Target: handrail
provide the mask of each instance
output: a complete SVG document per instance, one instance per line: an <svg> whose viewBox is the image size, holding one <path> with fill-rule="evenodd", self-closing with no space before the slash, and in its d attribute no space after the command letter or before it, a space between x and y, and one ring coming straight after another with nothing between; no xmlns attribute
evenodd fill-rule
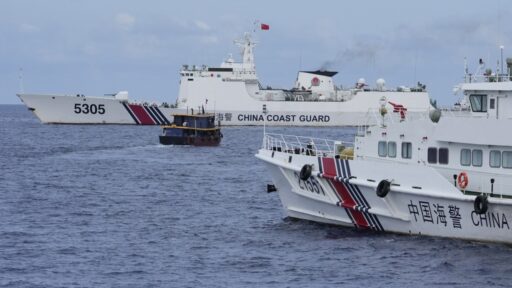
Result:
<svg viewBox="0 0 512 288"><path fill-rule="evenodd" d="M475 83L496 82L510 82L512 78L511 79L511 75L505 74L498 74L486 75L484 74L480 75L466 74L464 77L464 83Z"/></svg>
<svg viewBox="0 0 512 288"><path fill-rule="evenodd" d="M341 152L344 148L353 147L353 143L346 141L339 141L321 138L309 137L290 135L270 133L265 133L263 141L263 149L275 151L286 152L296 154L317 155L332 156Z"/></svg>

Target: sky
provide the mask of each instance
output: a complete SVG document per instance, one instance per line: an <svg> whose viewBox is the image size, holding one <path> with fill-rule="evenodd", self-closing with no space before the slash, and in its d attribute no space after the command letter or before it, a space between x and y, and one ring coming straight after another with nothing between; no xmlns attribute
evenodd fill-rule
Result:
<svg viewBox="0 0 512 288"><path fill-rule="evenodd" d="M183 64L218 66L231 53L238 58L238 49L232 42L248 31L252 31L256 20L270 25L270 31L257 31L254 36L258 42L255 52L256 67L261 84L278 88L292 89L298 70L328 69L340 72L335 77L336 84L351 88L359 78L364 78L371 87L379 77L385 79L387 87L415 86L418 81L426 85L430 96L443 106L450 106L459 99L453 93L453 87L462 81L464 74L464 58L467 57L470 72L476 71L478 59L483 58L488 68L495 69L500 58L500 46L504 45L504 56L512 56L511 22L512 2L503 0L445 0L417 1L405 0L371 1L366 0L350 1L276 1L206 0L184 1L150 0L146 1L118 0L0 0L0 104L21 104L15 94L22 90L29 93L82 94L99 96L127 90L131 99L173 103L178 95L179 71Z"/></svg>

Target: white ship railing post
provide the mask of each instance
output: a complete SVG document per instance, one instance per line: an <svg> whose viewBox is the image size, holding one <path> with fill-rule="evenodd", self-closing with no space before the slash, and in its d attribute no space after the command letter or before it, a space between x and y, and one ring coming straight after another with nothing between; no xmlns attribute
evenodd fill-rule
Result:
<svg viewBox="0 0 512 288"><path fill-rule="evenodd" d="M266 105L267 104L263 104L262 107L262 112L264 116L263 119L264 119L263 123L264 121L263 130L263 138L264 140L262 141L265 141L266 135L266 114L268 113Z"/></svg>

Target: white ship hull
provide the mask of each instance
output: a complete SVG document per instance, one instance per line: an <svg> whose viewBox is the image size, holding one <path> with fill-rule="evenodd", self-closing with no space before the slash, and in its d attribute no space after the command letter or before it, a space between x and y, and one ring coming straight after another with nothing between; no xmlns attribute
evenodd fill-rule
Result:
<svg viewBox="0 0 512 288"><path fill-rule="evenodd" d="M277 101L260 101L252 99L246 99L247 105L242 105L240 101L228 101L221 103L215 108L211 105L203 106L206 112L215 113L222 126L266 125L271 126L353 126L376 123L376 119L368 117L368 111L378 110L379 100L384 94L391 101L402 103L407 107L409 113L424 112L430 105L427 93L414 93L420 95L408 98L408 94L396 92L385 93L381 92L361 92L360 100L355 99L350 102L299 102ZM168 108L160 106L146 106L110 97L51 95L30 94L17 94L23 102L43 123L60 124L97 124L162 125L172 122L172 114L191 112L197 113L200 108ZM268 113L263 115L262 110L263 103L267 106ZM420 105L418 99L423 99ZM367 105L366 101L373 105Z"/></svg>
<svg viewBox="0 0 512 288"><path fill-rule="evenodd" d="M263 149L255 156L265 162L272 176L286 214L291 217L344 226L415 235L424 235L485 241L512 243L511 223L512 219L512 199L490 197L487 212L483 214L476 213L474 209L475 196L464 195L434 169L427 166L411 169L410 165L374 161L360 160L350 161L331 158L299 155ZM394 180L399 186L393 185L388 195L384 198L378 197L375 192L378 181L390 178L391 170ZM299 171L304 164L313 164L315 168L310 178L306 181L299 180Z"/></svg>
<svg viewBox="0 0 512 288"><path fill-rule="evenodd" d="M153 106L148 106L132 103L112 97L77 96L55 95L24 94L17 94L23 102L43 123L62 124L117 124L140 125L163 125L171 123L170 108L166 108Z"/></svg>

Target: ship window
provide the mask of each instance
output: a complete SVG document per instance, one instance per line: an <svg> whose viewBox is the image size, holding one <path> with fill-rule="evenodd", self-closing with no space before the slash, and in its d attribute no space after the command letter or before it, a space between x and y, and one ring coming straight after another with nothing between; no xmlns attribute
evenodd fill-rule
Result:
<svg viewBox="0 0 512 288"><path fill-rule="evenodd" d="M167 129L165 134L167 135L165 136L174 136L179 137L183 136L183 130L181 129Z"/></svg>
<svg viewBox="0 0 512 288"><path fill-rule="evenodd" d="M431 147L429 148L428 149L428 154L427 152L428 163L435 164L437 164L437 148Z"/></svg>
<svg viewBox="0 0 512 288"><path fill-rule="evenodd" d="M412 157L412 143L408 142L402 142L402 147L401 151L402 155L402 158L407 159L411 159Z"/></svg>
<svg viewBox="0 0 512 288"><path fill-rule="evenodd" d="M181 126L183 123L183 117L175 116L174 119L173 124L178 125L176 126Z"/></svg>
<svg viewBox="0 0 512 288"><path fill-rule="evenodd" d="M512 151L504 151L502 154L502 167L505 168L512 168Z"/></svg>
<svg viewBox="0 0 512 288"><path fill-rule="evenodd" d="M489 109L495 109L495 100L496 99L492 98L488 100L490 101L489 104Z"/></svg>
<svg viewBox="0 0 512 288"><path fill-rule="evenodd" d="M476 149L472 151L472 165L478 167L482 166L482 150Z"/></svg>
<svg viewBox="0 0 512 288"><path fill-rule="evenodd" d="M396 156L396 142L388 142L388 157L395 158Z"/></svg>
<svg viewBox="0 0 512 288"><path fill-rule="evenodd" d="M378 155L381 157L386 157L387 155L387 142L385 141L379 141L378 144Z"/></svg>
<svg viewBox="0 0 512 288"><path fill-rule="evenodd" d="M499 168L501 165L501 152L496 150L491 150L489 156L489 163L490 167L495 168Z"/></svg>
<svg viewBox="0 0 512 288"><path fill-rule="evenodd" d="M473 112L487 112L487 95L478 95L474 94L469 96L470 100L471 106Z"/></svg>
<svg viewBox="0 0 512 288"><path fill-rule="evenodd" d="M471 150L469 149L461 149L461 150L460 164L463 166L469 166L471 163Z"/></svg>
<svg viewBox="0 0 512 288"><path fill-rule="evenodd" d="M439 164L448 164L449 160L449 152L448 148L439 148Z"/></svg>

